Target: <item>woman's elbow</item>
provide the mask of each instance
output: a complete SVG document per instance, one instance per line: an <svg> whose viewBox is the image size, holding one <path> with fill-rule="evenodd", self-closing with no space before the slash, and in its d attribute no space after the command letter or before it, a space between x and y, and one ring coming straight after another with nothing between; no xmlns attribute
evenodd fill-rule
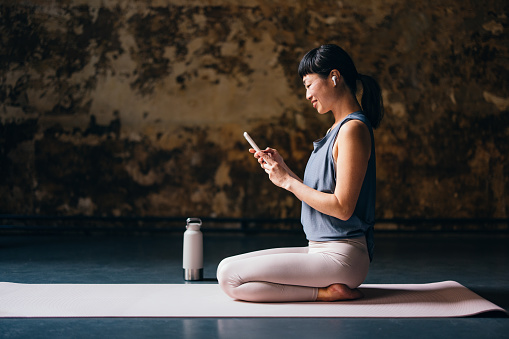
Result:
<svg viewBox="0 0 509 339"><path fill-rule="evenodd" d="M346 210L338 212L334 217L343 221L347 221L348 220L352 217L354 211L353 209L351 210Z"/></svg>
<svg viewBox="0 0 509 339"><path fill-rule="evenodd" d="M341 220L345 221L350 219L354 213L355 209L355 205L343 202L343 204L339 199L337 200L338 204L337 207L333 216Z"/></svg>

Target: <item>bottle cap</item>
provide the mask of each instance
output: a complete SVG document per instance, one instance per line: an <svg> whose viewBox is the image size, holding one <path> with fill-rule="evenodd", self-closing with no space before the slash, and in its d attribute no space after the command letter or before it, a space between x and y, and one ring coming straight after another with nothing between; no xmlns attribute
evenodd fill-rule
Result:
<svg viewBox="0 0 509 339"><path fill-rule="evenodd" d="M192 224L193 225L199 225L201 228L202 222L200 218L189 218L188 217L187 222L186 228L188 228L188 226Z"/></svg>

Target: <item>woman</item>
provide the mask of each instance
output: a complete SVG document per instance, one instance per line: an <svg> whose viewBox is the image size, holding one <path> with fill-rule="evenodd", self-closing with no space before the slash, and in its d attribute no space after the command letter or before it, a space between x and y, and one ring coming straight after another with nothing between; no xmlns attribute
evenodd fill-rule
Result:
<svg viewBox="0 0 509 339"><path fill-rule="evenodd" d="M335 45L324 45L308 52L300 62L299 73L306 89L306 97L320 114L332 112L335 122L324 137L314 142L314 150L310 157L302 180L289 169L276 149L268 148L260 152L250 149L274 184L291 192L302 201L301 223L309 243L308 247L271 249L242 254L224 259L218 266L217 275L220 286L230 297L241 300L260 302L323 301L349 300L362 297L362 293L356 288L365 280L372 257L375 198L375 148L372 128L377 128L383 116L383 106L380 88L373 78L358 73L352 60L344 50ZM363 91L361 102L362 108L356 97L358 79L362 83Z"/></svg>

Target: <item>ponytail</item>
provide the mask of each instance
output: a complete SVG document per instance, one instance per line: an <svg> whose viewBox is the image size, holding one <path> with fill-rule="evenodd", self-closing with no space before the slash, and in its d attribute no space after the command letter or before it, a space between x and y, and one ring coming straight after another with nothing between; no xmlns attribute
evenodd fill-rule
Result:
<svg viewBox="0 0 509 339"><path fill-rule="evenodd" d="M373 128L375 129L379 126L384 114L383 100L380 87L376 80L369 76L358 73L358 77L362 84L363 91L361 101L361 106L365 115L369 120Z"/></svg>

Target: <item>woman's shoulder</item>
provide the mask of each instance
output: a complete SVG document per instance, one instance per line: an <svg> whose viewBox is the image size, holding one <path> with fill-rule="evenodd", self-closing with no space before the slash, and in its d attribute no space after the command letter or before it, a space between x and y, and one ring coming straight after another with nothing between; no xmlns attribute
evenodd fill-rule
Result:
<svg viewBox="0 0 509 339"><path fill-rule="evenodd" d="M349 149L364 150L367 155L370 154L371 144L371 134L369 128L362 120L353 119L344 123L339 132L334 147L333 155L337 155L339 148L345 149ZM338 157L334 157L335 161Z"/></svg>
<svg viewBox="0 0 509 339"><path fill-rule="evenodd" d="M359 137L363 137L370 136L369 129L368 125L363 121L358 119L350 119L346 121L345 121L341 127L338 133L344 136Z"/></svg>

